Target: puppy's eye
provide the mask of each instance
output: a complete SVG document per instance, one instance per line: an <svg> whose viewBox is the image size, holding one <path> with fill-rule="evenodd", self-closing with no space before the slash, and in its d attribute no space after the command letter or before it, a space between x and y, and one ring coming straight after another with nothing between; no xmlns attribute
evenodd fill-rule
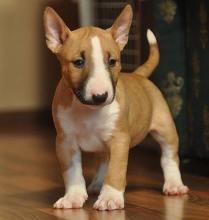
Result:
<svg viewBox="0 0 209 220"><path fill-rule="evenodd" d="M115 59L111 58L108 60L108 64L110 67L114 67L115 66L117 61Z"/></svg>
<svg viewBox="0 0 209 220"><path fill-rule="evenodd" d="M80 68L80 69L84 67L85 61L82 59L78 59L74 61L73 60L73 64L76 68Z"/></svg>

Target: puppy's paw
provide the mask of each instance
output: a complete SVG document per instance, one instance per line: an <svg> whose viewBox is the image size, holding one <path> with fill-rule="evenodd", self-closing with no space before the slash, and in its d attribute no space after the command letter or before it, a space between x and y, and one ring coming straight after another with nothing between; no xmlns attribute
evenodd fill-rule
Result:
<svg viewBox="0 0 209 220"><path fill-rule="evenodd" d="M101 210L110 210L123 209L124 207L124 199L123 192L121 191L119 191L110 186L106 185L104 186L103 186L102 190L99 196L97 201L95 203L93 207L94 209Z"/></svg>
<svg viewBox="0 0 209 220"><path fill-rule="evenodd" d="M165 182L163 189L163 193L166 195L180 195L187 194L189 190L190 189L186 186L182 184L175 184L175 182Z"/></svg>
<svg viewBox="0 0 209 220"><path fill-rule="evenodd" d="M72 186L69 190L67 194L64 194L66 195L55 202L53 207L55 208L62 209L69 209L78 208L82 208L85 201L87 200L88 196L86 191L87 190L82 187L78 186Z"/></svg>

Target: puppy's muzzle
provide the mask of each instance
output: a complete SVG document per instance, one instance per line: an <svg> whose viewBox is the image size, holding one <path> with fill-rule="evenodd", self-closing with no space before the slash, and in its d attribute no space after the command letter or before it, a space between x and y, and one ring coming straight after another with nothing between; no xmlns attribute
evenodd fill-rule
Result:
<svg viewBox="0 0 209 220"><path fill-rule="evenodd" d="M73 89L74 93L79 101L84 104L87 105L101 105L105 103L108 97L108 92L106 92L102 94L93 94L91 98L92 99L87 100L85 99L83 94L83 90L79 89L74 89L74 91Z"/></svg>

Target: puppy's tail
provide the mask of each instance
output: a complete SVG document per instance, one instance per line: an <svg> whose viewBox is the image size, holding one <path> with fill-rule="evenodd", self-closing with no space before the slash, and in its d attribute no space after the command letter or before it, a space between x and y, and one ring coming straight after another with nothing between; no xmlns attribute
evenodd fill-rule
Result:
<svg viewBox="0 0 209 220"><path fill-rule="evenodd" d="M147 78L149 77L157 66L159 62L160 54L159 56L159 51L156 38L152 31L149 28L147 31L147 37L150 47L149 56L147 61L141 66L137 68L134 72L134 73Z"/></svg>

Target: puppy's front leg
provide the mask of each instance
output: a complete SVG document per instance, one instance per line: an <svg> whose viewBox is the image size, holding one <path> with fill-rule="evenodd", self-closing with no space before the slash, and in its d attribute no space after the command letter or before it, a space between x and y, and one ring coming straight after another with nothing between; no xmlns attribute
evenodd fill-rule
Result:
<svg viewBox="0 0 209 220"><path fill-rule="evenodd" d="M128 159L129 146L130 142L130 138L128 134L126 133L118 133L112 137L110 141L108 141L107 145L109 149L110 155L110 157L107 172L103 186L97 201L95 202L94 207L95 209L102 210L111 210L120 209L124 208L124 194L126 182L126 175Z"/></svg>
<svg viewBox="0 0 209 220"><path fill-rule="evenodd" d="M57 137L56 142L56 148L57 154L61 167L63 175L65 186L65 195L61 198L54 204L54 208L81 208L83 205L88 196L87 194L85 182L82 172L81 159L81 153L79 149L73 148L71 141L70 141L65 137Z"/></svg>

